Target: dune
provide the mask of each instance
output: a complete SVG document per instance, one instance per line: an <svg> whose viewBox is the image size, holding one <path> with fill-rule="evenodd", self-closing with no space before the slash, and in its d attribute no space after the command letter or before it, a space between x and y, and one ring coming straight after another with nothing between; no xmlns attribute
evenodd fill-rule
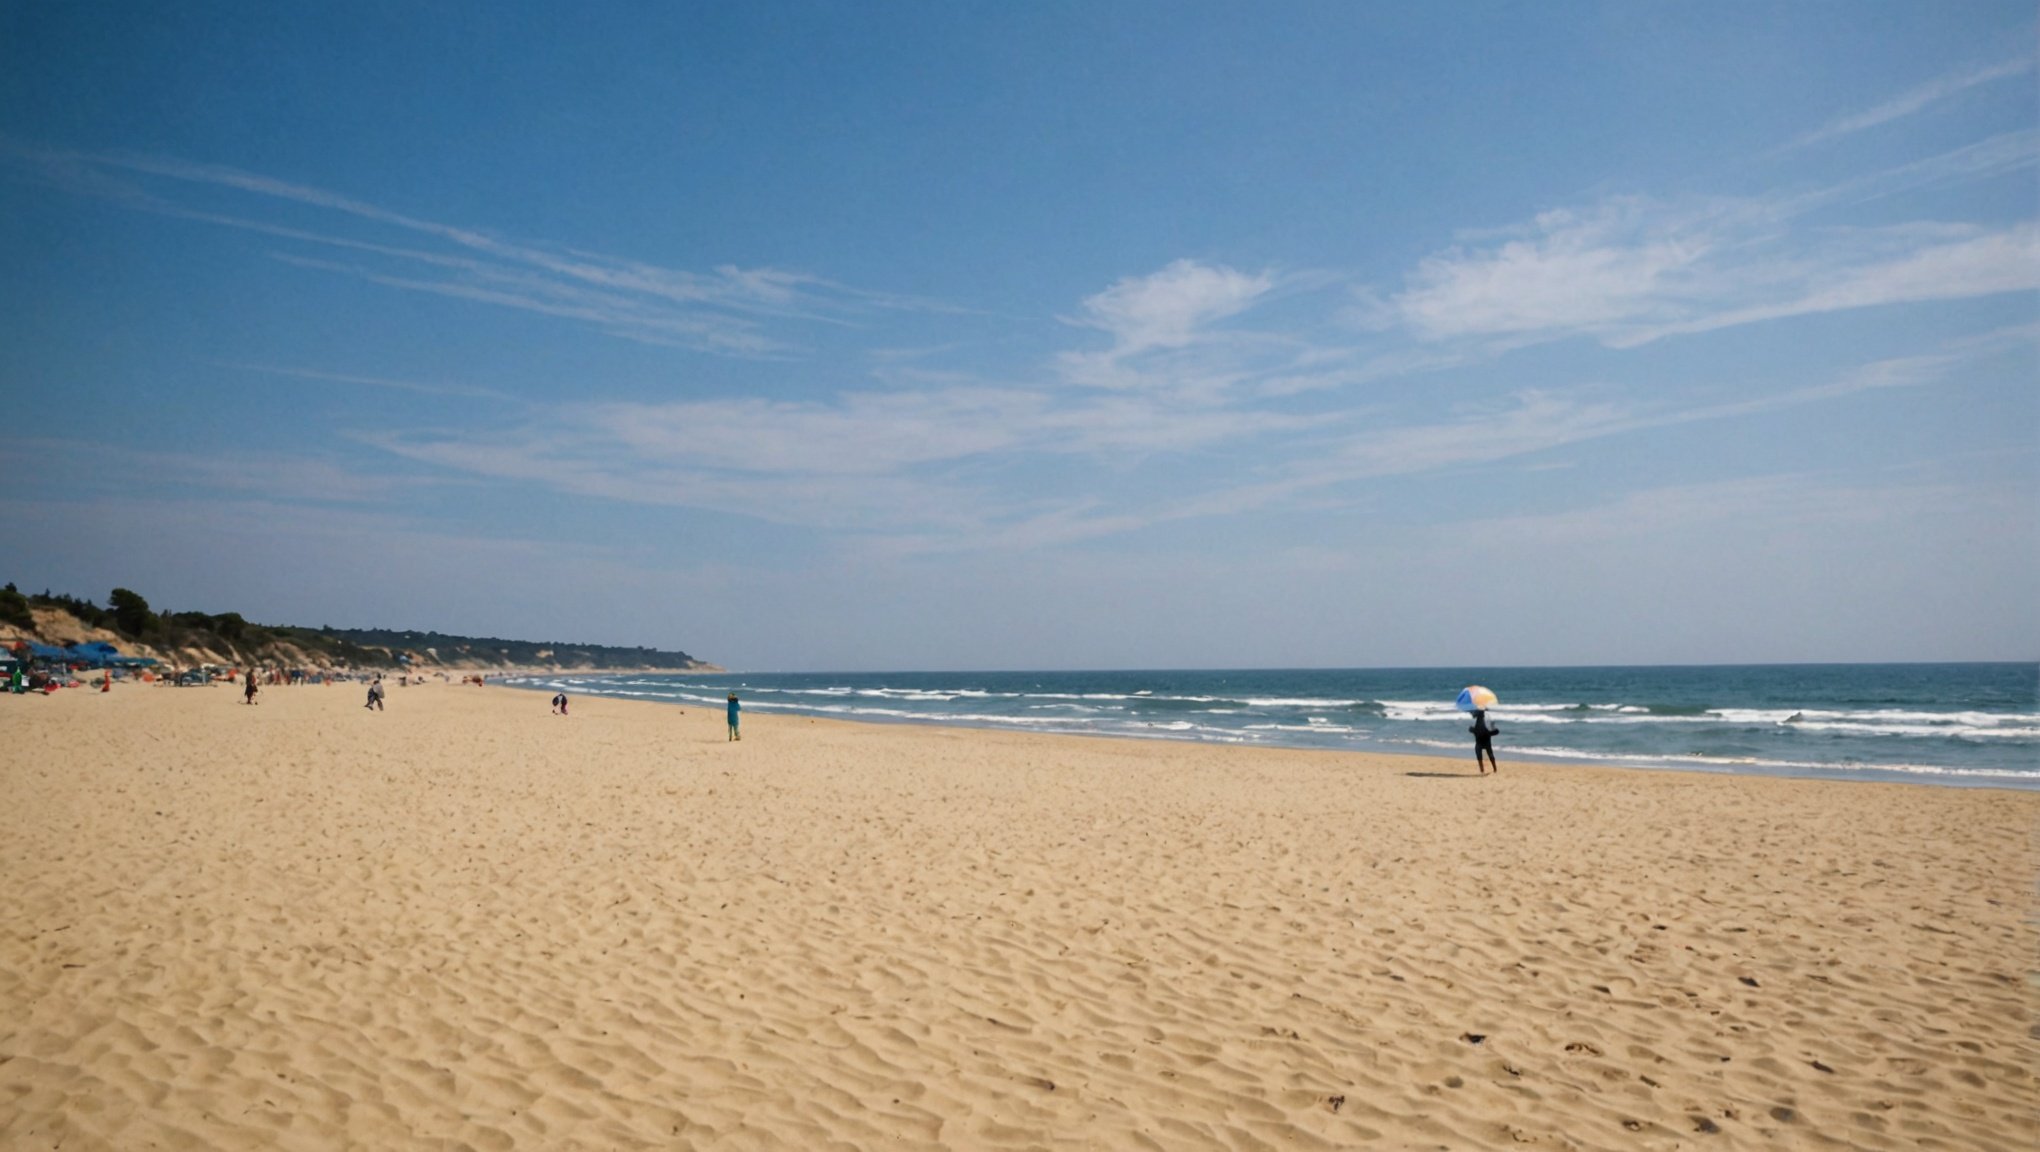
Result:
<svg viewBox="0 0 2040 1152"><path fill-rule="evenodd" d="M0 702L0 1147L11 1149L1262 1148L2022 1148L2040 1146L2040 1044L2034 1030L2039 793L1513 764L1482 780L1469 762L849 724L750 713L742 743L726 743L720 710L581 698L562 720L542 693L448 685L390 689L386 713L364 711L358 686L270 688L249 708L234 690L127 685Z"/></svg>

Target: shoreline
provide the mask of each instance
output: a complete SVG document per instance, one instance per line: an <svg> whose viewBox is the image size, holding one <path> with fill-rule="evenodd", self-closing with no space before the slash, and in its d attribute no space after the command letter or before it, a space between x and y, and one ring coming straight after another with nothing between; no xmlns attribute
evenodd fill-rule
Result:
<svg viewBox="0 0 2040 1152"><path fill-rule="evenodd" d="M1505 741L1498 751L1509 755L1513 763L1539 768L1562 766L1632 772L1673 773L1770 779L1800 779L1855 784L1902 784L1928 787L2040 793L2040 774L2023 775L1929 764L1835 766L1804 765L1780 766L1754 761L1709 760L1698 756L1619 756L1588 753L1512 752ZM825 710L778 703L755 705L746 699L746 713L806 718L846 724L918 727L1050 737L1117 740L1260 750L1291 750L1457 762L1463 757L1453 752L1412 750L1388 741L1355 740L1343 746L1284 741L1280 738L1251 740L1207 738L1164 732L1087 731L1075 728L1029 727L989 720L973 722L939 716L839 715ZM500 686L547 693L557 690L549 684L519 682L571 676L590 680L640 675L687 676L694 673L626 672L560 673L537 671L504 678ZM651 704L668 707L711 707L707 703L630 694L583 693L586 698ZM1472 759L1469 740L1463 758ZM746 675L724 672L701 675Z"/></svg>
<svg viewBox="0 0 2040 1152"><path fill-rule="evenodd" d="M366 712L353 686L273 688L249 708L231 694L115 691L0 700L12 754L0 762L0 1100L0 1143L12 1147L731 1147L1169 1147L1552 1144L1606 1150L1685 1140L1739 1150L1834 1139L1869 1148L2024 1146L2040 1138L2040 1042L2025 1031L2040 930L2030 915L2040 795L1963 789L1842 787L1834 781L1560 766L1479 779L1457 760L746 715L742 742L726 742L720 710L578 696L564 720L537 694L432 683L389 691L386 712Z"/></svg>

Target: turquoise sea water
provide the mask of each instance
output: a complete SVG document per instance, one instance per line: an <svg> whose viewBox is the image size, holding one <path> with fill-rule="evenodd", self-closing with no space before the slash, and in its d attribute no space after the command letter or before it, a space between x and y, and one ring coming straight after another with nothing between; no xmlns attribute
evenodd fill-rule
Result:
<svg viewBox="0 0 2040 1152"><path fill-rule="evenodd" d="M716 707L734 690L754 712L1254 745L1472 756L1467 716L1452 707L1462 686L1479 683L1499 693L1497 750L1501 761L1575 761L1735 772L2040 788L2040 663L1307 670L653 675L528 677L511 683L584 696L616 696Z"/></svg>

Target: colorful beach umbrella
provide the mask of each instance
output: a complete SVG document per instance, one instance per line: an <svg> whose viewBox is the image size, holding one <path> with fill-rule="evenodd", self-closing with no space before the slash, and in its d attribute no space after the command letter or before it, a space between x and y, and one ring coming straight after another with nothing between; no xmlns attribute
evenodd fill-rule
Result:
<svg viewBox="0 0 2040 1152"><path fill-rule="evenodd" d="M1474 685L1464 688L1457 698L1457 707L1463 711L1481 711L1494 707L1499 701L1494 692L1482 686Z"/></svg>

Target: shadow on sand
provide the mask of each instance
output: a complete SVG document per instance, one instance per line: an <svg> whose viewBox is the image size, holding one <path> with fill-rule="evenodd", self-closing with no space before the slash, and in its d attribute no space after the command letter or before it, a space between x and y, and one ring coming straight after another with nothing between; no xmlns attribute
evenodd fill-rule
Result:
<svg viewBox="0 0 2040 1152"><path fill-rule="evenodd" d="M1479 779L1483 776L1478 773L1463 773L1420 771L1411 771L1403 774L1408 777L1447 779Z"/></svg>

